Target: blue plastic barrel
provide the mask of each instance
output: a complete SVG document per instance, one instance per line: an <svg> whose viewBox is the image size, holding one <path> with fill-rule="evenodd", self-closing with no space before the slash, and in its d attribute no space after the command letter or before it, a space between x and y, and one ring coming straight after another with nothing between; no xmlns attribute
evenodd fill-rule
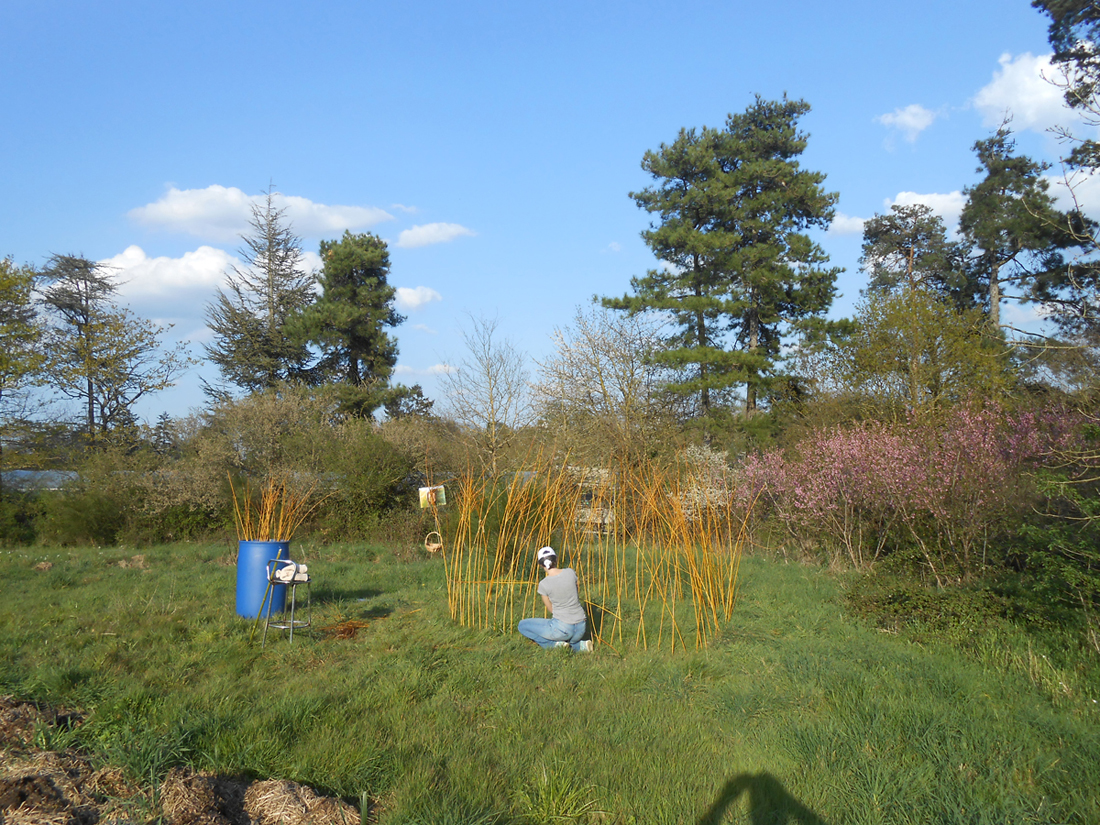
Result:
<svg viewBox="0 0 1100 825"><path fill-rule="evenodd" d="M265 601L265 594L271 601L270 609L272 613L283 612L286 606L286 585L272 585L268 596L268 577L267 566L270 560L289 558L289 541L240 541L237 564L236 609L238 615L247 618L254 618L267 613L268 607Z"/></svg>

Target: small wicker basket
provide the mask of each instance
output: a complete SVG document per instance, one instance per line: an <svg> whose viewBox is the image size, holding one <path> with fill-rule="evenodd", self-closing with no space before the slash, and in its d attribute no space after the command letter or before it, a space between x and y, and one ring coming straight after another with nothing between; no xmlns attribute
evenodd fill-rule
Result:
<svg viewBox="0 0 1100 825"><path fill-rule="evenodd" d="M443 545L441 536L439 532L432 531L425 537L424 544L426 550L430 553L434 553L442 549Z"/></svg>

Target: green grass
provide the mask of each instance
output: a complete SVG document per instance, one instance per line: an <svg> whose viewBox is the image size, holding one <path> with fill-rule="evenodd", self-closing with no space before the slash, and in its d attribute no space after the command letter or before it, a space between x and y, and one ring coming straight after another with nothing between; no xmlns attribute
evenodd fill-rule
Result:
<svg viewBox="0 0 1100 825"><path fill-rule="evenodd" d="M1100 823L1100 693L1047 663L1017 638L984 656L876 630L845 616L839 582L816 569L746 558L735 618L708 649L657 653L626 646L621 657L602 647L588 656L539 649L516 634L466 630L449 621L441 560L400 561L382 547L302 545L291 548L313 573L314 632L269 638L266 650L248 640L253 624L234 615L235 553L227 546L172 545L143 550L146 567L118 566L135 552L120 549L0 550L0 691L86 711L86 722L73 732L41 733L42 742L76 743L151 782L179 763L241 776L289 778L364 804L381 823L754 823ZM352 639L337 639L318 630L350 619L366 623Z"/></svg>

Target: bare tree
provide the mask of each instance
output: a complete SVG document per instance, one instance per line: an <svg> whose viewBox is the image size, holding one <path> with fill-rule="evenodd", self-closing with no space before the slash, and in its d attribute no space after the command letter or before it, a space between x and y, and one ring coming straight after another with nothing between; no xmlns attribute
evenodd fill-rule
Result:
<svg viewBox="0 0 1100 825"><path fill-rule="evenodd" d="M519 431L533 421L525 356L509 339L499 336L497 319L470 316L471 327L462 333L468 356L457 364L448 364L442 383L447 396L447 413L461 427L484 470L494 476L500 473L503 454L515 440Z"/></svg>
<svg viewBox="0 0 1100 825"><path fill-rule="evenodd" d="M591 458L604 458L611 452L624 459L649 441L671 414L664 388L671 376L668 368L655 363L652 355L661 348L661 321L641 314L632 316L601 308L594 308L586 313L578 307L571 327L557 328L553 334L555 352L539 363L539 377L533 388L536 406L544 422L573 453L592 453Z"/></svg>

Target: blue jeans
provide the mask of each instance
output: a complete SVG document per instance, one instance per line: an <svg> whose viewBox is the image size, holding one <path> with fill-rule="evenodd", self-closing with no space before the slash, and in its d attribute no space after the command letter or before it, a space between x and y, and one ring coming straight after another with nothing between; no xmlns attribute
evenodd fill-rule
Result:
<svg viewBox="0 0 1100 825"><path fill-rule="evenodd" d="M521 620L518 624L518 629L521 634L544 648L553 648L560 642L568 642L574 651L580 650L579 643L586 632L586 620L575 624L568 624L553 618L547 619L529 618Z"/></svg>

